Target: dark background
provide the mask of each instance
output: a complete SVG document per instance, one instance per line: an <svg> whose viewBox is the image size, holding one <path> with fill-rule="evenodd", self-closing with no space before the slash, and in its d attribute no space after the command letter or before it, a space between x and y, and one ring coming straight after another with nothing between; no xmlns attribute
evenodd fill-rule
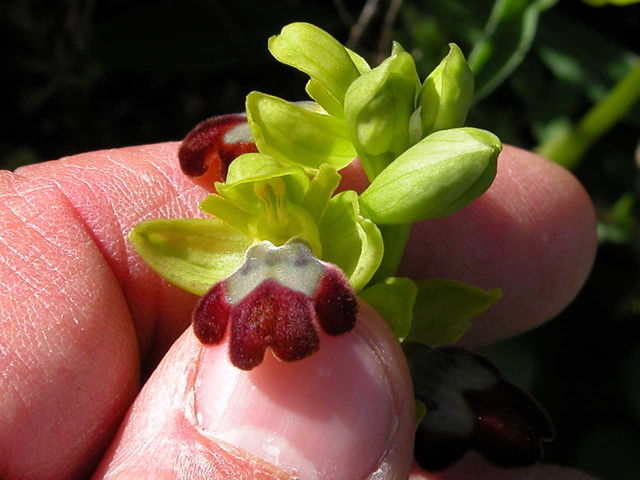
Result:
<svg viewBox="0 0 640 480"><path fill-rule="evenodd" d="M34 1L11 1L0 6L0 33L4 65L0 93L1 105L0 168L7 169L91 150L181 139L198 121L216 114L243 111L245 94L256 89L293 100L303 100L305 77L271 59L265 40L291 21L311 21L346 43L366 1L304 1L300 0L264 1ZM574 172L586 186L597 206L602 240L592 275L576 301L556 319L537 330L484 350L504 369L506 376L532 392L549 411L557 427L557 440L546 449L547 461L576 467L606 479L640 479L640 275L640 245L637 226L639 111L638 106L589 150ZM494 131L505 142L532 149L563 125L577 120L617 82L637 59L640 48L640 6L595 8L576 0L562 0L540 16L535 37L521 64L501 84L476 103L467 123ZM489 18L493 1L434 0L394 2L400 7L391 27L384 25L390 1L380 0L373 16L355 48L372 62L388 51L390 37L398 40L415 56L423 79L445 54L447 41L456 41L467 54Z"/></svg>

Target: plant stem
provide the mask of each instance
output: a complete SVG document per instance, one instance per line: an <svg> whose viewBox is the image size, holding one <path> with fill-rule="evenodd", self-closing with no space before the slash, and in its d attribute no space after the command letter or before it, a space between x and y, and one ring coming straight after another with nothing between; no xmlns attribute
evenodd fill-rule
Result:
<svg viewBox="0 0 640 480"><path fill-rule="evenodd" d="M601 101L596 104L578 123L574 128L561 132L537 147L536 152L569 169L576 167L588 149L623 117L640 98L640 60L634 68L625 75Z"/></svg>

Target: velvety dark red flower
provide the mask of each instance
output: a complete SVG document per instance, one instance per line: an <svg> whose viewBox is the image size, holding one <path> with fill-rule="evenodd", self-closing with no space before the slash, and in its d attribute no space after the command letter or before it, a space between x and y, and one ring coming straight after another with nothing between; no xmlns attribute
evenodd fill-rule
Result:
<svg viewBox="0 0 640 480"><path fill-rule="evenodd" d="M213 169L213 181L224 181L230 164L235 158L245 153L254 153L258 151L251 135L245 114L227 114L213 117L203 121L190 131L181 144L178 153L179 160L182 171L187 175L193 177L200 177Z"/></svg>
<svg viewBox="0 0 640 480"><path fill-rule="evenodd" d="M542 456L542 442L553 440L554 428L547 415L530 395L504 379L495 365L482 356L458 347L443 347L435 349L414 341L407 341L402 345L411 370L416 398L425 404L427 413L417 429L414 455L420 466L427 470L436 471L454 464L469 450L476 450L492 463L500 466L511 467L530 465L540 460Z"/></svg>
<svg viewBox="0 0 640 480"><path fill-rule="evenodd" d="M318 260L304 243L294 241L278 248L266 241L255 245L248 250L245 263L239 270L225 280L214 285L201 299L193 312L193 327L195 335L205 345L219 344L228 335L230 360L237 367L244 370L251 370L263 361L266 349L270 348L276 357L285 361L300 360L316 352L320 346L320 327L330 335L338 335L346 333L354 327L357 314L356 298L345 275L335 266Z"/></svg>

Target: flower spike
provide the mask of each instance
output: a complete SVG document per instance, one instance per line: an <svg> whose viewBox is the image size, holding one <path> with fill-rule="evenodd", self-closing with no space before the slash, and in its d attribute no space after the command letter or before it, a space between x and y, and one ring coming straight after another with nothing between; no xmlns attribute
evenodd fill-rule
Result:
<svg viewBox="0 0 640 480"><path fill-rule="evenodd" d="M235 366L244 370L251 370L262 362L267 346L277 358L284 361L300 360L316 352L320 346L320 326L327 334L335 336L349 332L354 326L357 314L357 305L354 294L345 275L335 266L316 259L307 245L301 242L292 242L280 247L274 247L268 240L252 246L248 251L244 265L227 279L214 285L201 299L193 312L193 326L195 335L203 344L212 345L220 343L229 331L230 339L230 359Z"/></svg>
<svg viewBox="0 0 640 480"><path fill-rule="evenodd" d="M225 115L215 116L201 122L193 129L189 133L182 142L178 153L181 169L187 175L193 177L200 177L209 171L213 169L214 181L224 181L227 175L228 167L233 160L244 153L254 153L258 151L251 135L245 114L229 114Z"/></svg>

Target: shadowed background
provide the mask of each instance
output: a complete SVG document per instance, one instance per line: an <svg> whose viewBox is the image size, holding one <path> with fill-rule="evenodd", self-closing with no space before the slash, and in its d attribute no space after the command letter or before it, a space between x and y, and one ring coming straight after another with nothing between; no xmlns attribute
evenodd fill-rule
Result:
<svg viewBox="0 0 640 480"><path fill-rule="evenodd" d="M639 63L640 5L596 8L576 0L446 0L270 1L201 1L16 1L0 5L0 34L4 64L0 94L3 131L0 137L0 168L7 169L91 150L180 139L198 122L212 115L243 111L245 95L255 89L292 100L303 100L305 76L273 60L266 49L266 39L292 20L313 22L364 55L373 64L389 52L391 38L400 41L414 56L423 79L446 53L448 42L457 42L468 56L475 46L473 63L478 95L467 124L496 132L504 142L530 149L545 145L576 123ZM640 435L640 245L637 210L640 110L637 104L586 152L570 165L590 193L597 207L601 242L594 270L582 293L559 317L536 331L482 350L497 362L509 379L530 390L548 410L557 427L557 440L546 449L547 461L573 466L607 479L640 479Z"/></svg>

